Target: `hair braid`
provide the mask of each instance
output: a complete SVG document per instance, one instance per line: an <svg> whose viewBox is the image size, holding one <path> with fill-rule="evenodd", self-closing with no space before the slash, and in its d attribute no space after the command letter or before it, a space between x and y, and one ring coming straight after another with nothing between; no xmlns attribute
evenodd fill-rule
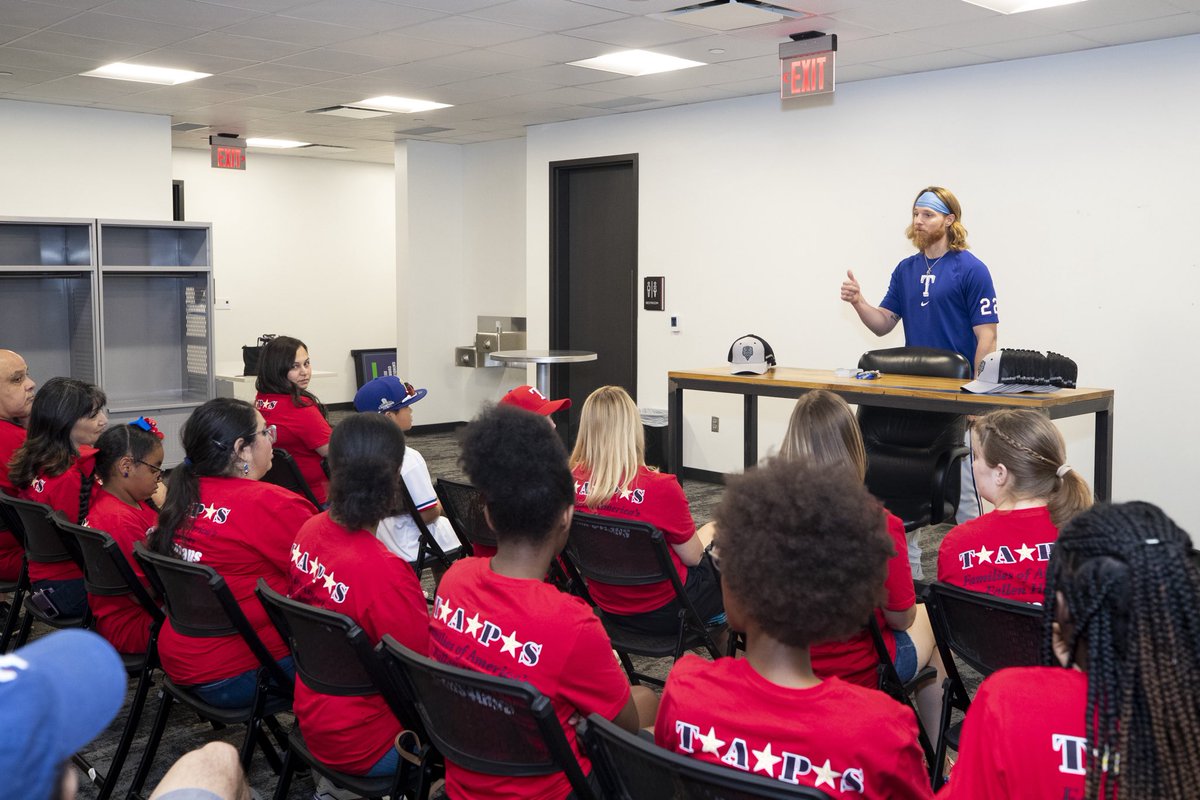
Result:
<svg viewBox="0 0 1200 800"><path fill-rule="evenodd" d="M1188 535L1156 507L1147 503L1129 503L1095 508L1076 517L1058 539L1047 581L1044 656L1052 655L1051 629L1058 592L1065 598L1072 632L1066 645L1073 661L1077 656L1088 673L1086 732L1091 756L1084 795L1089 800L1151 797L1178 800L1200 796L1200 756L1195 747L1200 738L1200 694L1195 687L1195 676L1200 673L1200 577Z"/></svg>
<svg viewBox="0 0 1200 800"><path fill-rule="evenodd" d="M79 498L78 515L77 520L81 524L86 520L89 510L92 491L95 480L95 471L82 477Z"/></svg>

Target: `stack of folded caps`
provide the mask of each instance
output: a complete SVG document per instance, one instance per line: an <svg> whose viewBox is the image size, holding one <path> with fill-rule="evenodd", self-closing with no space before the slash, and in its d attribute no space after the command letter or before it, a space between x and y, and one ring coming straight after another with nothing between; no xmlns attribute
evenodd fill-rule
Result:
<svg viewBox="0 0 1200 800"><path fill-rule="evenodd" d="M989 394L1033 392L1046 393L1076 386L1077 364L1069 358L1054 352L1044 354L1038 351L1006 348L990 354L979 364L976 379L964 385L963 389L968 392Z"/></svg>

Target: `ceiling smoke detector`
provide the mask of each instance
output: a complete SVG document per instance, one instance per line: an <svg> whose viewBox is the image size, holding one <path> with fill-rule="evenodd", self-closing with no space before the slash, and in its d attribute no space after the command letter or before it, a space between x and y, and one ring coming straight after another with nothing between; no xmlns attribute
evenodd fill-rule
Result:
<svg viewBox="0 0 1200 800"><path fill-rule="evenodd" d="M711 0L653 15L667 21L682 23L711 30L724 32L806 18L812 15L805 12L786 8L757 0Z"/></svg>

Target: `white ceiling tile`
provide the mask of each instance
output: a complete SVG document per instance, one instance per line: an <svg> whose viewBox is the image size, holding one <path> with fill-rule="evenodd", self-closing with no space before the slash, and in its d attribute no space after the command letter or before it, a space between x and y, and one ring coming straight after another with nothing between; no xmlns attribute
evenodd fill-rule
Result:
<svg viewBox="0 0 1200 800"><path fill-rule="evenodd" d="M892 59L887 59L872 63L898 72L913 73L952 68L992 62L997 59L979 53L966 50L947 50L938 52Z"/></svg>
<svg viewBox="0 0 1200 800"><path fill-rule="evenodd" d="M323 48L306 51L276 60L277 64L324 70L347 75L363 73L404 63L400 57L388 58L345 51Z"/></svg>
<svg viewBox="0 0 1200 800"><path fill-rule="evenodd" d="M489 74L504 73L550 65L551 61L507 54L488 49L474 49L426 60L429 65L442 66Z"/></svg>
<svg viewBox="0 0 1200 800"><path fill-rule="evenodd" d="M49 53L21 49L15 46L0 46L0 68L22 67L56 73L60 77L78 74L95 68L98 64L92 59L85 59L58 53Z"/></svg>
<svg viewBox="0 0 1200 800"><path fill-rule="evenodd" d="M846 83L861 80L867 80L894 76L901 73L871 64L859 64L843 67L839 65L836 72L836 83Z"/></svg>
<svg viewBox="0 0 1200 800"><path fill-rule="evenodd" d="M108 0L35 0L41 4L81 11L90 10L102 6Z"/></svg>
<svg viewBox="0 0 1200 800"><path fill-rule="evenodd" d="M215 30L256 16L257 12L189 0L113 0L104 4L102 8L103 13L139 20L184 26L206 30Z"/></svg>
<svg viewBox="0 0 1200 800"><path fill-rule="evenodd" d="M565 63L575 60L580 60L601 55L612 50L610 45L577 37L558 34L548 34L490 46L490 50L556 63Z"/></svg>
<svg viewBox="0 0 1200 800"><path fill-rule="evenodd" d="M439 56L464 50L465 46L416 38L397 33L383 33L347 40L331 46L326 49L386 59L393 63L400 64Z"/></svg>
<svg viewBox="0 0 1200 800"><path fill-rule="evenodd" d="M660 45L705 37L710 32L690 26L686 26L650 19L628 18L621 20L568 30L570 36L601 42L623 48L652 48Z"/></svg>
<svg viewBox="0 0 1200 800"><path fill-rule="evenodd" d="M520 26L494 22L468 17L456 16L437 20L404 28L404 34L419 38L467 47L489 47L505 42L513 41L538 35L537 30Z"/></svg>
<svg viewBox="0 0 1200 800"><path fill-rule="evenodd" d="M4 44L23 37L35 32L36 29L15 26L4 24L0 26L0 45Z"/></svg>
<svg viewBox="0 0 1200 800"><path fill-rule="evenodd" d="M926 0L919 2L886 2L853 6L827 15L835 19L875 28L881 28L890 32L903 31L963 21L983 19L998 13L961 0Z"/></svg>
<svg viewBox="0 0 1200 800"><path fill-rule="evenodd" d="M39 95L55 99L70 99L84 101L96 101L143 93L148 89L148 84L137 84L132 82L70 76L37 85L37 91Z"/></svg>
<svg viewBox="0 0 1200 800"><path fill-rule="evenodd" d="M536 68L531 70L521 70L509 73L504 77L511 77L515 79L525 79L563 86L574 85L592 84L614 79L616 75L612 73L604 73L603 71L583 69L565 64L553 64L548 66Z"/></svg>
<svg viewBox="0 0 1200 800"><path fill-rule="evenodd" d="M346 25L377 32L386 31L440 18L445 15L433 11L402 6L376 0L322 0L317 2L291 8L281 14L283 16L333 24Z"/></svg>
<svg viewBox="0 0 1200 800"><path fill-rule="evenodd" d="M203 87L207 89L230 92L245 96L255 96L274 93L294 88L291 84L255 79L251 79L230 73L230 74L215 75L204 80Z"/></svg>
<svg viewBox="0 0 1200 800"><path fill-rule="evenodd" d="M930 27L924 29L909 31L905 35L916 40L939 44L944 47L953 48L968 48L979 45L1053 34L1056 30L1029 21L1022 15L998 15L986 18Z"/></svg>
<svg viewBox="0 0 1200 800"><path fill-rule="evenodd" d="M780 41L740 38L735 36L720 35L704 37L683 42L673 43L655 49L665 54L710 63L717 63L748 58L768 56L777 58ZM723 53L711 53L713 49L725 50Z"/></svg>
<svg viewBox="0 0 1200 800"><path fill-rule="evenodd" d="M536 81L518 80L506 75L486 75L476 79L445 84L435 87L440 101L458 104L466 102L476 102L484 99L542 92L562 88L561 86Z"/></svg>
<svg viewBox="0 0 1200 800"><path fill-rule="evenodd" d="M1079 30L1076 34L1107 45L1116 45L1200 33L1200 13L1184 13L1166 17L1095 28Z"/></svg>
<svg viewBox="0 0 1200 800"><path fill-rule="evenodd" d="M288 100L297 100L305 103L304 110L314 109L341 104L347 101L343 93L339 92L326 90L315 86L307 86L302 88L286 90L268 95L260 95L255 98L256 102L266 99L273 98Z"/></svg>
<svg viewBox="0 0 1200 800"><path fill-rule="evenodd" d="M201 72L217 75L252 65L254 61L207 54L186 52L173 45L157 49L126 59L130 63L155 65Z"/></svg>
<svg viewBox="0 0 1200 800"><path fill-rule="evenodd" d="M344 25L337 25L275 15L267 17L258 17L226 27L223 32L230 35L243 36L310 47L318 47L360 37L364 34L365 29Z"/></svg>
<svg viewBox="0 0 1200 800"><path fill-rule="evenodd" d="M1099 45L1095 41L1069 34L1054 34L1047 36L1036 37L1007 42L979 46L972 49L980 53L1002 60L1009 60L1088 49Z"/></svg>
<svg viewBox="0 0 1200 800"><path fill-rule="evenodd" d="M269 61L296 53L309 48L300 45L243 36L231 35L223 31L216 31L197 36L172 46L182 51L244 59L256 62Z"/></svg>
<svg viewBox="0 0 1200 800"><path fill-rule="evenodd" d="M198 0L204 4L222 7L227 7L267 14L277 13L297 6L304 5L307 0Z"/></svg>
<svg viewBox="0 0 1200 800"><path fill-rule="evenodd" d="M811 29L838 36L839 47L849 42L867 38L872 38L891 32L882 24L875 28L856 24L827 16L808 20Z"/></svg>
<svg viewBox="0 0 1200 800"><path fill-rule="evenodd" d="M31 86L53 80L59 77L56 73L27 69L12 68L5 70L13 73L9 75L0 77L0 94L5 94L27 86Z"/></svg>
<svg viewBox="0 0 1200 800"><path fill-rule="evenodd" d="M151 48L143 46L65 34L44 29L6 45L10 47L64 55L95 61L93 67L120 60L139 54Z"/></svg>
<svg viewBox="0 0 1200 800"><path fill-rule="evenodd" d="M417 8L422 8L450 14L458 14L467 13L490 6L502 4L510 0L386 0L394 4Z"/></svg>
<svg viewBox="0 0 1200 800"><path fill-rule="evenodd" d="M1193 11L1200 11L1200 0L1166 0L1170 4L1182 10Z"/></svg>
<svg viewBox="0 0 1200 800"><path fill-rule="evenodd" d="M320 104L311 103L305 99L285 98L274 95L263 95L229 101L221 105L239 106L269 109L287 113L288 112L303 111L313 108L320 107Z"/></svg>
<svg viewBox="0 0 1200 800"><path fill-rule="evenodd" d="M477 71L432 65L425 61L418 61L367 73L365 77L395 80L399 84L419 86L433 86L477 77Z"/></svg>
<svg viewBox="0 0 1200 800"><path fill-rule="evenodd" d="M342 77L345 74L324 70L317 70L285 65L275 62L269 62L245 67L226 73L231 77L239 77L289 84L293 86L304 86L316 84Z"/></svg>
<svg viewBox="0 0 1200 800"><path fill-rule="evenodd" d="M649 14L666 12L681 7L694 4L697 0L573 0L576 4L590 6L635 15Z"/></svg>
<svg viewBox="0 0 1200 800"><path fill-rule="evenodd" d="M417 91L421 88L413 84L405 84L398 81L393 77L385 77L368 74L348 76L324 82L319 86L322 90L342 92L344 97L340 104L350 104L371 97L386 95L396 95L405 96L405 92Z"/></svg>
<svg viewBox="0 0 1200 800"><path fill-rule="evenodd" d="M551 32L625 19L629 16L618 12L572 2L546 2L542 0L514 0L499 6L487 7L468 13L469 16L491 21L520 25L542 31Z"/></svg>
<svg viewBox="0 0 1200 800"><path fill-rule="evenodd" d="M33 28L41 28L53 25L75 15L78 11L70 8L53 6L38 2L24 2L24 0L0 0L0 20L5 25Z"/></svg>
<svg viewBox="0 0 1200 800"><path fill-rule="evenodd" d="M886 59L919 55L949 49L946 45L931 44L898 34L893 34L866 39L857 40L843 46L839 41L838 57L839 63L854 64L880 61Z"/></svg>
<svg viewBox="0 0 1200 800"><path fill-rule="evenodd" d="M53 26L49 30L56 32L96 38L139 45L148 48L160 47L191 38L205 31L198 29L132 19L103 13L88 12L73 17Z"/></svg>

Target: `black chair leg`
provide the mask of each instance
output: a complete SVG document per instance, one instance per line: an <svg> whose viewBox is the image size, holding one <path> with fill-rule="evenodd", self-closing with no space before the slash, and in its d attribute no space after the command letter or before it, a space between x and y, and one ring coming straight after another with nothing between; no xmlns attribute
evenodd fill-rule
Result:
<svg viewBox="0 0 1200 800"><path fill-rule="evenodd" d="M285 753L273 800L286 800L290 786L294 770L293 761L293 754L289 748Z"/></svg>
<svg viewBox="0 0 1200 800"><path fill-rule="evenodd" d="M254 737L274 774L280 774L282 767L282 763L278 754L270 738L260 725L256 729Z"/></svg>
<svg viewBox="0 0 1200 800"><path fill-rule="evenodd" d="M24 592L22 587L18 587L11 595L6 614L3 630L0 634L0 654L5 654L17 628L18 622L21 616L21 611Z"/></svg>
<svg viewBox="0 0 1200 800"><path fill-rule="evenodd" d="M622 666L626 672L632 686L640 685L639 675L636 670L630 657L625 651L618 651L618 656Z"/></svg>
<svg viewBox="0 0 1200 800"><path fill-rule="evenodd" d="M139 800L162 737L164 733L174 698L165 689L161 691L161 700L150 736L132 783L126 796L127 800Z"/></svg>
<svg viewBox="0 0 1200 800"><path fill-rule="evenodd" d="M32 614L26 612L23 617L21 623L14 645L14 649L24 646L28 639L32 630L33 618Z"/></svg>
<svg viewBox="0 0 1200 800"><path fill-rule="evenodd" d="M125 727L107 773L101 782L97 800L107 800L112 796L118 779L136 734L152 682L152 669L146 668L141 673L130 707Z"/></svg>

